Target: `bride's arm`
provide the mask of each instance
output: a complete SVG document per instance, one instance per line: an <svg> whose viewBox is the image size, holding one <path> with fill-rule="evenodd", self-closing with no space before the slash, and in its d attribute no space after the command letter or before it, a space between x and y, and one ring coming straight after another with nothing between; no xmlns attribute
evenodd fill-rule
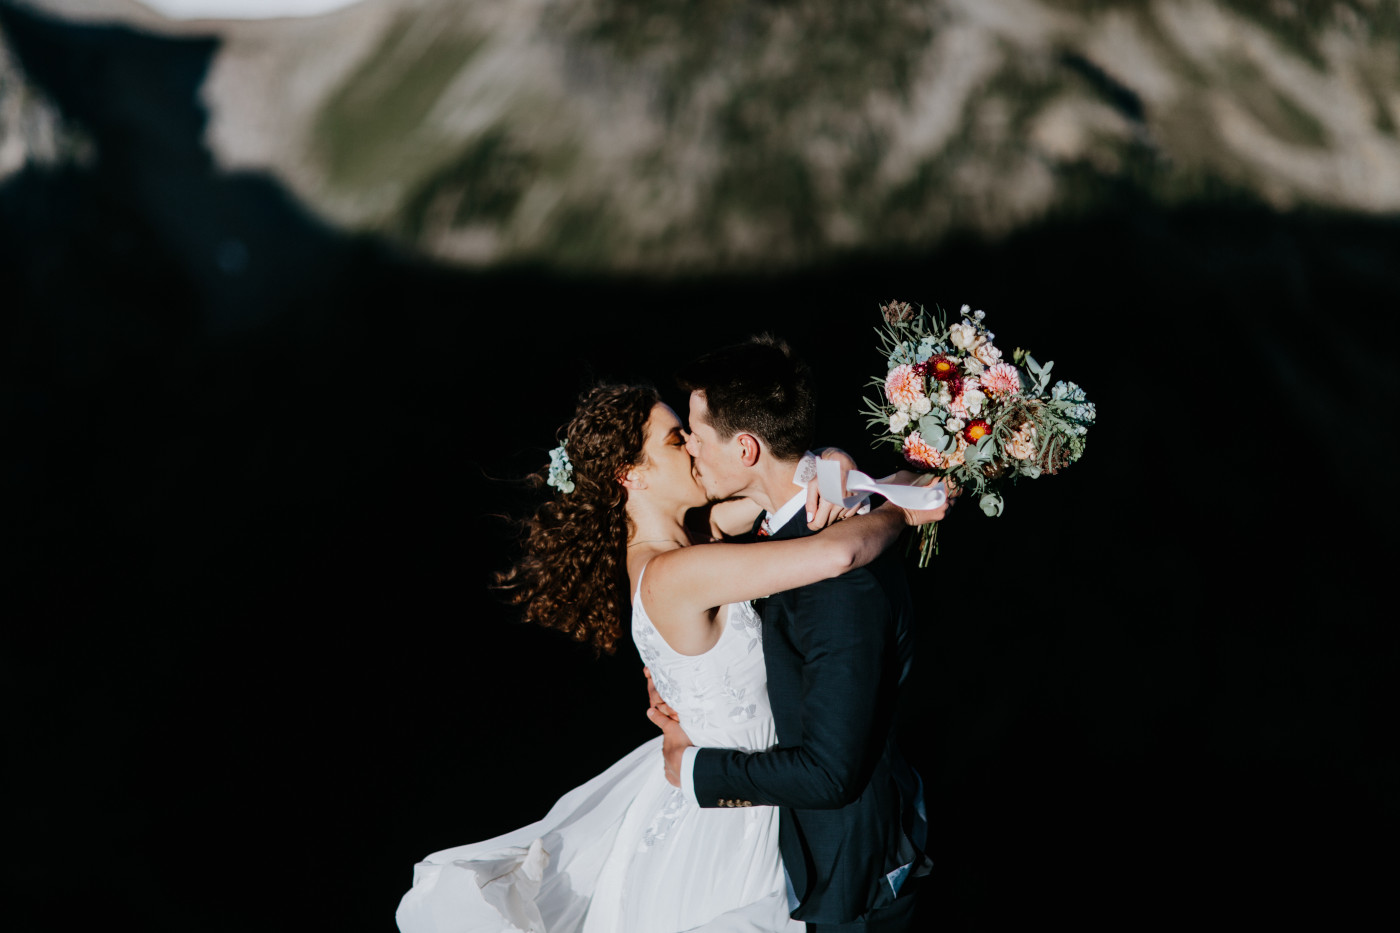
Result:
<svg viewBox="0 0 1400 933"><path fill-rule="evenodd" d="M713 503L708 508L708 520L711 542L750 533L763 510L752 499L742 497ZM847 509L821 499L814 479L808 486L807 514L813 518L809 520L809 527L816 530L857 514L857 508ZM815 450L820 459L837 461L841 466L841 483L844 491L846 474L857 467L853 458L843 450L832 446ZM888 482L907 484L920 475L909 471L899 471Z"/></svg>
<svg viewBox="0 0 1400 933"><path fill-rule="evenodd" d="M703 544L667 552L652 559L643 582L643 599L652 618L684 618L733 602L746 601L834 577L869 563L896 539L904 527L942 519L946 507L917 513L886 503L868 514L843 521L816 535L754 544Z"/></svg>
<svg viewBox="0 0 1400 933"><path fill-rule="evenodd" d="M712 540L718 540L722 537L732 537L751 532L763 510L750 498L739 498L716 503L710 507L709 521Z"/></svg>

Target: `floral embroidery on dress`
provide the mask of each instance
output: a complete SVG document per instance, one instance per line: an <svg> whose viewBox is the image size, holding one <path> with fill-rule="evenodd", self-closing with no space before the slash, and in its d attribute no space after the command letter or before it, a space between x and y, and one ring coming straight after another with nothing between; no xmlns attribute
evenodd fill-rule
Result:
<svg viewBox="0 0 1400 933"><path fill-rule="evenodd" d="M739 704L730 709L728 714L730 721L738 724L746 722L755 717L757 706L752 703L746 705L742 702L747 693L747 688L733 686L728 670L726 671L723 680L723 693L731 702Z"/></svg>
<svg viewBox="0 0 1400 933"><path fill-rule="evenodd" d="M729 604L724 611L724 628L714 646L700 655L683 655L675 651L651 622L640 599L634 600L632 636L641 659L650 672L655 689L677 715L693 742L700 746L738 748L754 751L772 747L772 716L765 691L766 677L762 647L762 621L748 604ZM650 829L652 839L663 838L668 824L654 823Z"/></svg>
<svg viewBox="0 0 1400 933"><path fill-rule="evenodd" d="M650 672L652 681L661 697L674 708L679 697L679 690L673 679L667 674L661 652L654 642L654 638L659 638L659 634L649 622L639 618L633 626L634 642L642 659Z"/></svg>
<svg viewBox="0 0 1400 933"><path fill-rule="evenodd" d="M730 607L729 624L741 637L747 637L747 650L751 651L758 647L761 641L762 627L761 619L751 603L734 604Z"/></svg>
<svg viewBox="0 0 1400 933"><path fill-rule="evenodd" d="M685 808L686 800L681 790L673 788L667 796L661 809L653 819L644 833L643 840L644 847L651 847L657 842L664 839L678 820Z"/></svg>
<svg viewBox="0 0 1400 933"><path fill-rule="evenodd" d="M746 706L738 706L731 710L729 714L730 720L737 724L743 723L753 719L756 714L756 704L749 704Z"/></svg>

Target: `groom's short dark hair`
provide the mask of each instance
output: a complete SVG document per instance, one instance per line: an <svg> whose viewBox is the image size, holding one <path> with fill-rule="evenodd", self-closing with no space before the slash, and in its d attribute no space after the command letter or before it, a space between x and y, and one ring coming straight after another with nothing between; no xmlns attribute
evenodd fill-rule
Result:
<svg viewBox="0 0 1400 933"><path fill-rule="evenodd" d="M812 445L815 417L815 393L809 368L783 340L766 334L707 353L679 370L676 377L682 390L704 392L711 425L718 435L726 440L741 432L759 436L778 460L796 460Z"/></svg>

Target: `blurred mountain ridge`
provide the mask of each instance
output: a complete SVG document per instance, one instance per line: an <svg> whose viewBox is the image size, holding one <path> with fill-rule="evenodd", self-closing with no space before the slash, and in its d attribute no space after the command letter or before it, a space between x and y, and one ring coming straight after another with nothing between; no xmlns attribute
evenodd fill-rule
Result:
<svg viewBox="0 0 1400 933"><path fill-rule="evenodd" d="M29 80L9 44L4 29L0 27L0 183L30 166L49 167L69 162L84 164L94 157L92 141L81 129L66 118L44 92Z"/></svg>
<svg viewBox="0 0 1400 933"><path fill-rule="evenodd" d="M506 4L449 0L369 0L320 18L195 23L163 21L131 0L29 0L27 6L67 17L122 22L173 35L216 35L222 42L201 93L210 115L206 142L220 168L270 172L319 216L346 230L377 233L441 261L476 266L527 261L573 270L644 272L748 270L819 262L846 252L928 247L953 234L999 235L1054 213L1094 211L1131 190L1171 204L1222 197L1371 214L1400 213L1400 4L1395 0L1152 0L896 0L678 4L616 0L519 0ZM13 107L0 82L0 141Z"/></svg>

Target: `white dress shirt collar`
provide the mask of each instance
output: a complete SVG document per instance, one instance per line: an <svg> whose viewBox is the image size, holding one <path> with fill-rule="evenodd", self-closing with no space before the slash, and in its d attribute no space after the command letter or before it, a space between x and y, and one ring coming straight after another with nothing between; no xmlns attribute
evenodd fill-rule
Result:
<svg viewBox="0 0 1400 933"><path fill-rule="evenodd" d="M785 526L797 513L805 508L807 494L806 485L815 475L815 466L816 456L809 451L800 459L792 481L799 491L775 511L764 516L763 528L767 534L773 534Z"/></svg>

